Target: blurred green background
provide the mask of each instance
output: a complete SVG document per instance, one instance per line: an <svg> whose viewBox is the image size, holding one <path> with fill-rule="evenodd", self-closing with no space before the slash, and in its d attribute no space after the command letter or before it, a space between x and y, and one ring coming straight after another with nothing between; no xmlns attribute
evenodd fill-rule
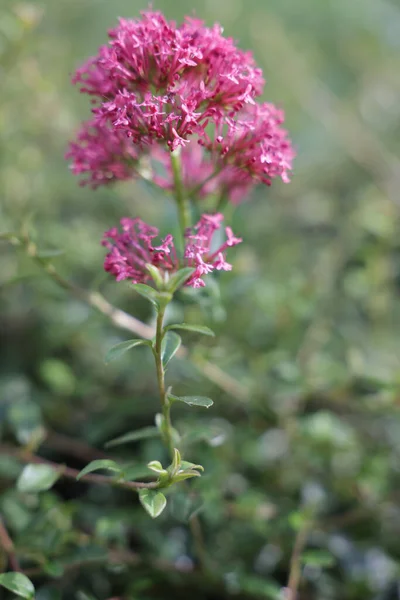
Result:
<svg viewBox="0 0 400 600"><path fill-rule="evenodd" d="M186 459L204 463L207 473L187 492L172 495L165 515L153 523L132 495L65 481L42 495L22 494L13 485L20 468L4 451L0 457L0 512L12 536L24 568L36 570L37 600L171 599L283 598L295 540L311 521L302 559L301 600L394 600L400 597L400 302L399 188L400 184L400 6L396 0L207 0L190 2L159 0L153 6L179 22L185 14L196 14L210 25L218 20L242 48L251 48L267 79L265 99L283 106L298 155L291 184L259 189L250 200L228 214L234 230L245 239L233 255L234 268L197 305L189 298L174 305L170 318L206 323L218 333L215 342L188 334L184 342L193 349L193 360L176 360L168 375L178 392L194 391L214 398L215 406L206 413L187 408L175 412L178 428L187 434ZM135 17L148 3L132 0L50 0L25 2L2 0L0 7L0 70L2 85L0 105L0 231L29 230L40 249L56 248L65 252L53 262L63 276L86 289L99 289L111 302L151 324L153 318L146 302L102 275L101 235L122 216L138 215L166 230L176 220L171 202L136 181L96 191L79 187L63 157L68 139L89 113L88 101L69 82L74 69L101 46L118 16ZM26 443L32 433L44 427L48 436L38 452L43 456L81 469L93 456L83 442L101 449L111 437L151 424L158 405L152 362L144 350L104 367L104 356L109 347L132 336L112 326L105 317L59 288L22 250L1 242L0 297L0 432L4 443ZM153 459L166 459L158 443L149 441L121 447L113 456L141 463ZM197 509L211 572L198 572L196 554L199 538L186 520ZM205 376L199 365L206 359L229 375L230 392ZM129 560L108 560L110 553L129 553Z"/></svg>

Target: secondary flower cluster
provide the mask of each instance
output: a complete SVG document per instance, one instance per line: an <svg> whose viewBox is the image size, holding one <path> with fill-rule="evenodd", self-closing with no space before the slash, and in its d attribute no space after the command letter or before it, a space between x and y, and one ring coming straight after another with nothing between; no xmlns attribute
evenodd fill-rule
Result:
<svg viewBox="0 0 400 600"><path fill-rule="evenodd" d="M120 220L122 231L114 227L105 233L102 243L109 251L105 259L104 268L119 281L129 279L134 283L143 283L151 279L149 272L146 265L154 265L162 271L172 273L185 266L193 267L194 271L185 284L196 288L206 286L202 276L215 270L231 270L232 266L226 261L224 254L227 248L239 244L242 240L234 236L230 227L225 227L226 241L217 248L213 248L213 241L214 233L220 229L223 218L222 214L218 213L213 215L204 214L196 225L185 232L185 248L183 261L179 261L174 244L173 236L169 234L163 239L159 245L153 245L153 241L159 234L159 230L147 224L140 219L124 218Z"/></svg>
<svg viewBox="0 0 400 600"><path fill-rule="evenodd" d="M251 53L238 49L232 39L223 37L219 24L207 29L200 20L187 18L181 26L167 20L160 12L144 12L140 20L120 20L119 25L109 32L109 44L101 47L97 56L91 59L77 71L73 82L80 84L82 92L91 95L94 105L94 119L86 123L68 152L74 173L87 173L86 182L95 186L117 179L124 179L135 176L138 160L145 155L164 164L169 152L181 147L188 162L196 161L200 150L201 162L216 173L212 189L237 200L232 191L237 178L244 192L255 182L270 183L275 176L287 181L294 153L286 132L282 126L284 114L271 104L256 104L255 99L262 93L264 82L261 70L256 67ZM165 186L170 185L171 175L168 167Z"/></svg>

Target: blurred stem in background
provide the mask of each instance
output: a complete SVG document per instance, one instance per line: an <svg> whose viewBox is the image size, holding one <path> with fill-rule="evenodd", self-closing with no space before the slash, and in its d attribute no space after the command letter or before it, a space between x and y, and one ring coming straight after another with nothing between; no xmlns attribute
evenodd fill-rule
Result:
<svg viewBox="0 0 400 600"><path fill-rule="evenodd" d="M10 536L2 519L0 517L0 548L2 548L8 560L10 566L12 570L17 572L21 570L18 559L15 552L14 544Z"/></svg>
<svg viewBox="0 0 400 600"><path fill-rule="evenodd" d="M305 549L312 524L311 516L305 519L303 523L299 528L296 536L290 561L288 582L286 590L286 596L287 600L298 600L298 592L301 581L301 571L302 565L301 561L303 550Z"/></svg>

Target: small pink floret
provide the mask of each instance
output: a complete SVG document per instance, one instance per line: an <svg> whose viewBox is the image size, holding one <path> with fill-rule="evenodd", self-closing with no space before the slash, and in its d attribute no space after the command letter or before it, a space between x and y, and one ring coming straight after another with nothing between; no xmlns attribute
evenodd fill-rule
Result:
<svg viewBox="0 0 400 600"><path fill-rule="evenodd" d="M224 254L227 247L240 243L241 239L234 237L231 229L226 227L228 240L214 250L213 245L213 234L221 227L223 216L218 213L213 215L209 214L204 214L196 225L187 231L184 258L179 261L174 244L173 236L169 234L162 240L160 245L153 246L153 241L159 234L158 229L147 224L140 219L122 218L120 222L122 231L112 228L105 233L101 244L109 250L105 258L104 269L119 281L128 279L135 283L145 283L151 279L147 264L153 265L162 271L172 273L183 267L188 266L194 269L193 273L187 280L186 284L195 288L204 287L205 283L202 277L215 270L231 270L232 266L226 262Z"/></svg>

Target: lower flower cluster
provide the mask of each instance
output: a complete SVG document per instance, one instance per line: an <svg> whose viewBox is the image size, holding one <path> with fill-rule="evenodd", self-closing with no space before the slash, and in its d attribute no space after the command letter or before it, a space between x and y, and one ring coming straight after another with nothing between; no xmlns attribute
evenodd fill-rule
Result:
<svg viewBox="0 0 400 600"><path fill-rule="evenodd" d="M144 283L152 278L146 265L152 265L165 273L173 273L183 267L193 267L193 272L186 281L186 285L196 288L205 286L203 276L215 270L232 270L232 265L226 261L225 254L227 249L240 243L242 239L235 236L230 227L225 227L226 241L215 248L214 234L221 228L224 216L219 214L203 214L196 225L186 230L185 235L185 247L183 258L179 258L174 243L174 238L170 233L163 239L159 245L153 244L159 233L158 229L145 223L141 219L121 218L121 230L113 228L105 232L102 243L109 251L105 259L104 268L119 281L129 279L134 283Z"/></svg>

